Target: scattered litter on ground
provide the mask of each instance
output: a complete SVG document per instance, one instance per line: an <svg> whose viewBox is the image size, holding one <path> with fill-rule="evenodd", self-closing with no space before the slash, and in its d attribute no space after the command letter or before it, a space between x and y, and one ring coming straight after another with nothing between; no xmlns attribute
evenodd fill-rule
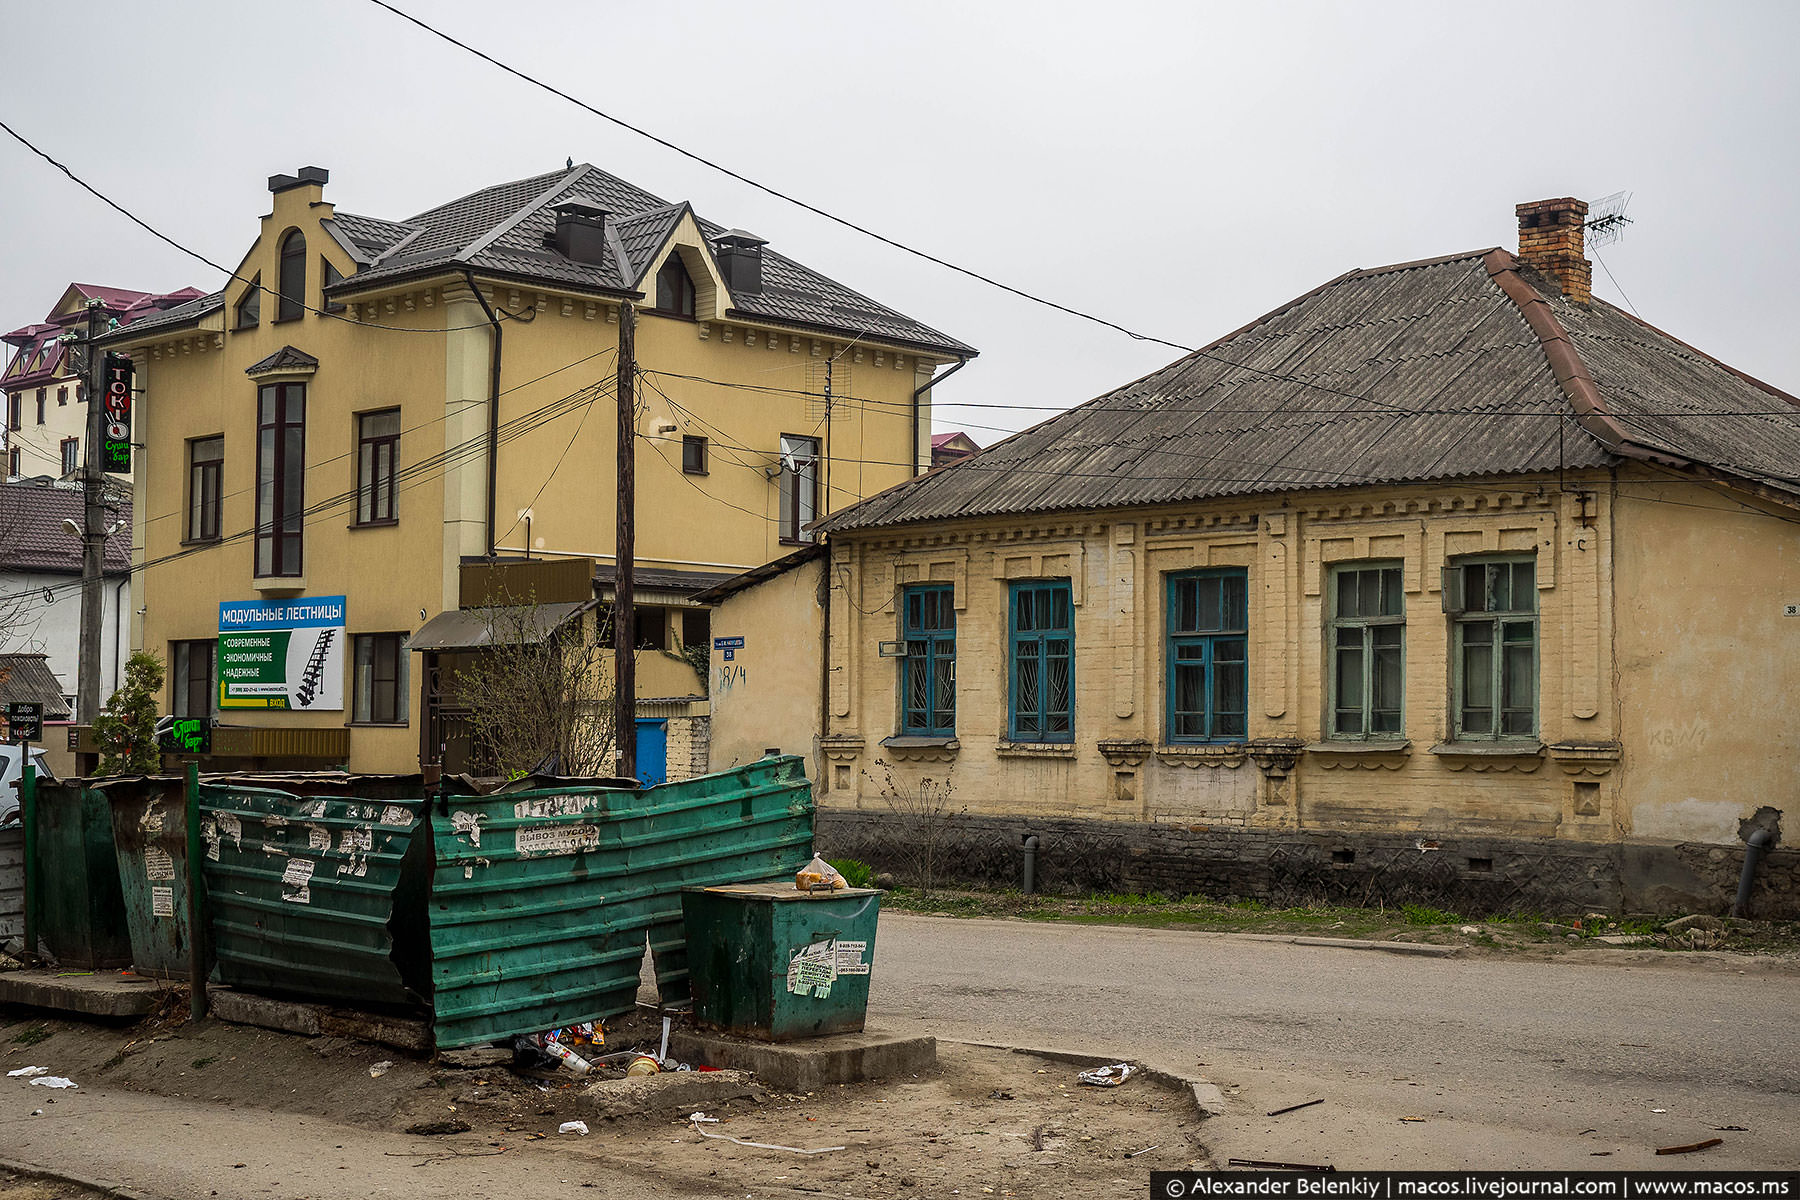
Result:
<svg viewBox="0 0 1800 1200"><path fill-rule="evenodd" d="M1324 1103L1324 1098L1318 1098L1269 1111L1266 1115L1270 1117L1282 1115Z"/></svg>
<svg viewBox="0 0 1800 1200"><path fill-rule="evenodd" d="M1077 1077L1080 1083L1093 1086L1112 1087L1122 1085L1138 1068L1129 1063L1121 1062L1107 1066L1080 1072Z"/></svg>
<svg viewBox="0 0 1800 1200"><path fill-rule="evenodd" d="M412 1125L406 1128L405 1132L411 1135L424 1136L441 1136L468 1132L472 1129L468 1123L460 1120L436 1120Z"/></svg>
<svg viewBox="0 0 1800 1200"><path fill-rule="evenodd" d="M1160 1145L1153 1145L1140 1150L1128 1153L1124 1156L1128 1159L1134 1159L1155 1150L1160 1148Z"/></svg>
<svg viewBox="0 0 1800 1200"><path fill-rule="evenodd" d="M51 1076L32 1077L29 1082L33 1085L49 1087L56 1089L77 1088L79 1085L72 1080L64 1077Z"/></svg>
<svg viewBox="0 0 1800 1200"><path fill-rule="evenodd" d="M1231 1158L1227 1160L1227 1166L1237 1166L1255 1169L1301 1171L1335 1172L1335 1166L1328 1164L1311 1164L1288 1162Z"/></svg>
<svg viewBox="0 0 1800 1200"><path fill-rule="evenodd" d="M659 1074L663 1069L661 1063L655 1056L648 1054L639 1054L632 1058L625 1072L628 1077L641 1077Z"/></svg>
<svg viewBox="0 0 1800 1200"><path fill-rule="evenodd" d="M1008 1101L1015 1099L1013 1092L1007 1090L995 1089L989 1093L989 1099Z"/></svg>
<svg viewBox="0 0 1800 1200"><path fill-rule="evenodd" d="M1747 1132L1747 1127L1736 1125L1725 1125L1723 1126L1711 1126L1713 1130L1722 1131Z"/></svg>
<svg viewBox="0 0 1800 1200"><path fill-rule="evenodd" d="M575 1120L562 1123L558 1129L558 1134L566 1134L573 1133L588 1137L590 1131L585 1121Z"/></svg>
<svg viewBox="0 0 1800 1200"><path fill-rule="evenodd" d="M28 1066L7 1072L8 1077L29 1077L48 1074L49 1068L40 1066Z"/></svg>
<svg viewBox="0 0 1800 1200"><path fill-rule="evenodd" d="M30 1115L33 1116L37 1116L44 1115L45 1110L41 1108L33 1110Z"/></svg>
<svg viewBox="0 0 1800 1200"><path fill-rule="evenodd" d="M1597 1132L1597 1129L1589 1128L1580 1132L1577 1136L1584 1136L1588 1134Z"/></svg>
<svg viewBox="0 0 1800 1200"><path fill-rule="evenodd" d="M1403 1116L1398 1119L1402 1122L1409 1122L1420 1123L1425 1122L1428 1118L1421 1116Z"/></svg>
<svg viewBox="0 0 1800 1200"><path fill-rule="evenodd" d="M718 1123L719 1119L714 1117L708 1116L701 1112L695 1112L688 1117L689 1121L695 1123Z"/></svg>
<svg viewBox="0 0 1800 1200"><path fill-rule="evenodd" d="M780 1151L809 1156L845 1150L846 1146L835 1146L807 1149L776 1144L758 1142L719 1133L711 1133L694 1124L692 1128L704 1138L726 1141L745 1147Z"/></svg>
<svg viewBox="0 0 1800 1200"><path fill-rule="evenodd" d="M370 1066L368 1073L371 1078L378 1078L384 1075L395 1066L394 1062L390 1060L383 1060Z"/></svg>
<svg viewBox="0 0 1800 1200"><path fill-rule="evenodd" d="M1668 1112L1668 1110L1663 1108L1653 1108L1649 1111L1656 1114L1664 1114Z"/></svg>
<svg viewBox="0 0 1800 1200"><path fill-rule="evenodd" d="M1673 1155L1693 1153L1723 1144L1723 1139L1714 1137L1690 1144L1659 1148L1654 1152L1658 1155Z"/></svg>
<svg viewBox="0 0 1800 1200"><path fill-rule="evenodd" d="M1459 928L1458 932L1464 935L1476 935L1482 931L1477 927L1472 925L1464 925Z"/></svg>

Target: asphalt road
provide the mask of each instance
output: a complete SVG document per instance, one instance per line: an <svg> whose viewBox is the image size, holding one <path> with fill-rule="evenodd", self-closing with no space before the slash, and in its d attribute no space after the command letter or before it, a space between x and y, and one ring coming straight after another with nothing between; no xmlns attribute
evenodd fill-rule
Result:
<svg viewBox="0 0 1800 1200"><path fill-rule="evenodd" d="M1554 1167L1559 1169L1800 1167L1800 973L1671 957L1665 964L1629 965L1484 957L1424 958L1166 930L892 915L881 918L870 1024L943 1037L1082 1050L1138 1058L1210 1077L1232 1096L1233 1112L1206 1124L1206 1141L1220 1166L1228 1156L1333 1163L1340 1168ZM1655 1156L1654 1149L1715 1138L1725 1144L1694 1155ZM1317 1097L1327 1103L1275 1119L1264 1112Z"/></svg>

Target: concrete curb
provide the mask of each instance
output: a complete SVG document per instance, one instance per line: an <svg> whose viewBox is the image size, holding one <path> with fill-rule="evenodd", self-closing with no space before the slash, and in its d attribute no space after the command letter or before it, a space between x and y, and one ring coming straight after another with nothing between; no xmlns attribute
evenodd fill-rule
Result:
<svg viewBox="0 0 1800 1200"><path fill-rule="evenodd" d="M1124 1056L1109 1056L1008 1044L977 1042L953 1042L953 1044L1000 1050L1086 1068L1136 1061L1145 1080L1191 1095L1199 1119L1225 1115L1226 1101L1220 1089L1208 1079L1160 1067Z"/></svg>
<svg viewBox="0 0 1800 1200"><path fill-rule="evenodd" d="M0 1156L0 1169L22 1177L39 1179L81 1188L121 1200L169 1200L163 1196L134 1189L105 1180L97 1179L70 1172L59 1171Z"/></svg>

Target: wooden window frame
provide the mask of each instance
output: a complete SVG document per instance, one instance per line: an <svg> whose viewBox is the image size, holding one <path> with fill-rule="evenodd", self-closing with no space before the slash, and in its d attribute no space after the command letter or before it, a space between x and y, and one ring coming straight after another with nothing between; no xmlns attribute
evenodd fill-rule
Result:
<svg viewBox="0 0 1800 1200"><path fill-rule="evenodd" d="M1068 579L1014 581L1008 589L1008 739L1020 743L1073 744L1075 727L1076 661L1072 581ZM1021 629L1019 615L1022 598L1047 596L1051 624L1040 627L1029 629ZM1021 722L1021 668L1029 660L1037 667L1037 703L1030 712L1031 724ZM1067 658L1066 704L1057 709L1050 704L1048 683L1054 658ZM1067 625L1054 625L1058 599L1068 616ZM1059 656L1055 652L1055 643L1066 643L1066 652ZM1064 729L1051 728L1056 717L1061 717Z"/></svg>
<svg viewBox="0 0 1800 1200"><path fill-rule="evenodd" d="M221 536L223 491L224 437L223 433L188 439L188 481L186 542L195 543L218 541ZM196 460L196 453L203 443L218 443L219 457L203 461Z"/></svg>
<svg viewBox="0 0 1800 1200"><path fill-rule="evenodd" d="M213 717L218 711L216 663L216 639L197 639L170 642L170 714L177 717ZM206 703L203 711L194 711L194 687L197 682L203 682ZM198 678L194 672L194 653L204 649L205 674Z"/></svg>
<svg viewBox="0 0 1800 1200"><path fill-rule="evenodd" d="M79 437L64 437L59 444L61 473L66 476L79 471L82 467Z"/></svg>
<svg viewBox="0 0 1800 1200"><path fill-rule="evenodd" d="M1165 585L1165 699L1164 737L1171 744L1235 744L1247 741L1250 700L1248 569L1243 567L1225 567L1169 573ZM1240 583L1241 612L1230 612L1231 600L1222 586L1217 621L1209 625L1196 604L1196 621L1192 628L1182 627L1180 593L1184 585L1214 579ZM1222 709L1217 703L1221 671L1235 666L1242 670L1243 711ZM1184 667L1199 669L1202 708L1190 711L1179 707L1179 676ZM1181 729L1185 717L1199 717L1200 732ZM1241 658L1229 658L1233 642L1241 644ZM1239 729L1228 728L1229 717L1240 717Z"/></svg>
<svg viewBox="0 0 1800 1200"><path fill-rule="evenodd" d="M401 726L409 724L410 694L408 632L378 632L353 634L352 725ZM383 666L392 668L388 674L383 674Z"/></svg>
<svg viewBox="0 0 1800 1200"><path fill-rule="evenodd" d="M906 646L906 656L900 660L900 735L948 739L955 736L955 689L956 621L953 586L947 583L905 586L901 595L901 634ZM950 693L947 706L939 692L946 683ZM922 703L912 703L915 688L922 689Z"/></svg>
<svg viewBox="0 0 1800 1200"><path fill-rule="evenodd" d="M398 524L398 457L401 434L399 406L356 414L357 458L356 527L389 526ZM364 430L368 420L392 415L396 431L390 434L368 435Z"/></svg>
<svg viewBox="0 0 1800 1200"><path fill-rule="evenodd" d="M278 324L301 319L306 313L306 269L308 254L305 235L296 227L286 232L279 245L277 263L277 305L274 323Z"/></svg>
<svg viewBox="0 0 1800 1200"><path fill-rule="evenodd" d="M1326 704L1322 722L1326 741L1379 742L1404 740L1406 664L1405 660L1406 622L1403 563L1390 560L1342 562L1332 565L1326 594L1327 614L1325 625ZM1395 708L1375 708L1377 630L1397 629L1400 678ZM1347 578L1361 579L1364 574L1377 575L1377 603L1385 607L1389 583L1398 602L1398 612L1344 614L1345 602L1341 589ZM1340 719L1351 710L1341 700L1344 680L1339 661L1343 635L1354 636L1359 657L1359 696L1357 729L1340 730ZM1377 712L1393 712L1395 729L1375 730Z"/></svg>
<svg viewBox="0 0 1800 1200"><path fill-rule="evenodd" d="M682 471L686 474L703 476L709 474L708 463L709 444L707 437L694 435L685 435L682 440Z"/></svg>
<svg viewBox="0 0 1800 1200"><path fill-rule="evenodd" d="M258 390L254 575L258 578L285 578L302 576L304 567L304 530L305 412L307 385L301 381L261 384ZM299 462L291 462L285 434L297 429L300 443ZM264 416L265 398L273 402L273 420ZM288 495L290 478L294 484L294 496ZM288 563L290 538L294 562Z"/></svg>
<svg viewBox="0 0 1800 1200"><path fill-rule="evenodd" d="M813 543L817 538L803 526L819 519L822 466L822 445L819 437L782 433L780 437L780 507L778 511L779 539L785 545L804 545ZM797 462L803 458L797 446L790 451L789 442L810 444L811 449L804 457L811 465L810 472L804 473L789 466L790 457ZM810 516L803 517L801 511L799 483L802 478L810 482Z"/></svg>
<svg viewBox="0 0 1800 1200"><path fill-rule="evenodd" d="M1475 555L1457 559L1443 569L1443 602L1451 623L1450 718L1454 742L1536 743L1540 730L1540 606L1538 602L1536 555ZM1506 683L1506 648L1529 646L1528 704L1510 703ZM1490 705L1468 705L1468 658L1472 645L1489 646L1488 683ZM1507 608L1495 608L1500 567L1505 567ZM1470 607L1472 571L1482 571L1479 607ZM1471 711L1490 713L1488 730L1469 729ZM1507 717L1519 713L1529 717L1529 729L1506 729ZM1522 579L1531 607L1519 608L1515 603ZM1469 635L1481 629L1489 641L1471 644ZM1509 640L1508 635L1522 631L1529 636Z"/></svg>

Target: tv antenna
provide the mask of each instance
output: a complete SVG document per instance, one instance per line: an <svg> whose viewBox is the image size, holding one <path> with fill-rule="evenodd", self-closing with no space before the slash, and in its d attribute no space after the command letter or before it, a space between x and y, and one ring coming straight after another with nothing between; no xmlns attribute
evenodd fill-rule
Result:
<svg viewBox="0 0 1800 1200"><path fill-rule="evenodd" d="M1625 227L1634 221L1624 213L1632 197L1632 192L1621 191L1613 193L1594 202L1590 207L1588 219L1584 223L1588 248L1597 248L1612 244L1622 237Z"/></svg>

